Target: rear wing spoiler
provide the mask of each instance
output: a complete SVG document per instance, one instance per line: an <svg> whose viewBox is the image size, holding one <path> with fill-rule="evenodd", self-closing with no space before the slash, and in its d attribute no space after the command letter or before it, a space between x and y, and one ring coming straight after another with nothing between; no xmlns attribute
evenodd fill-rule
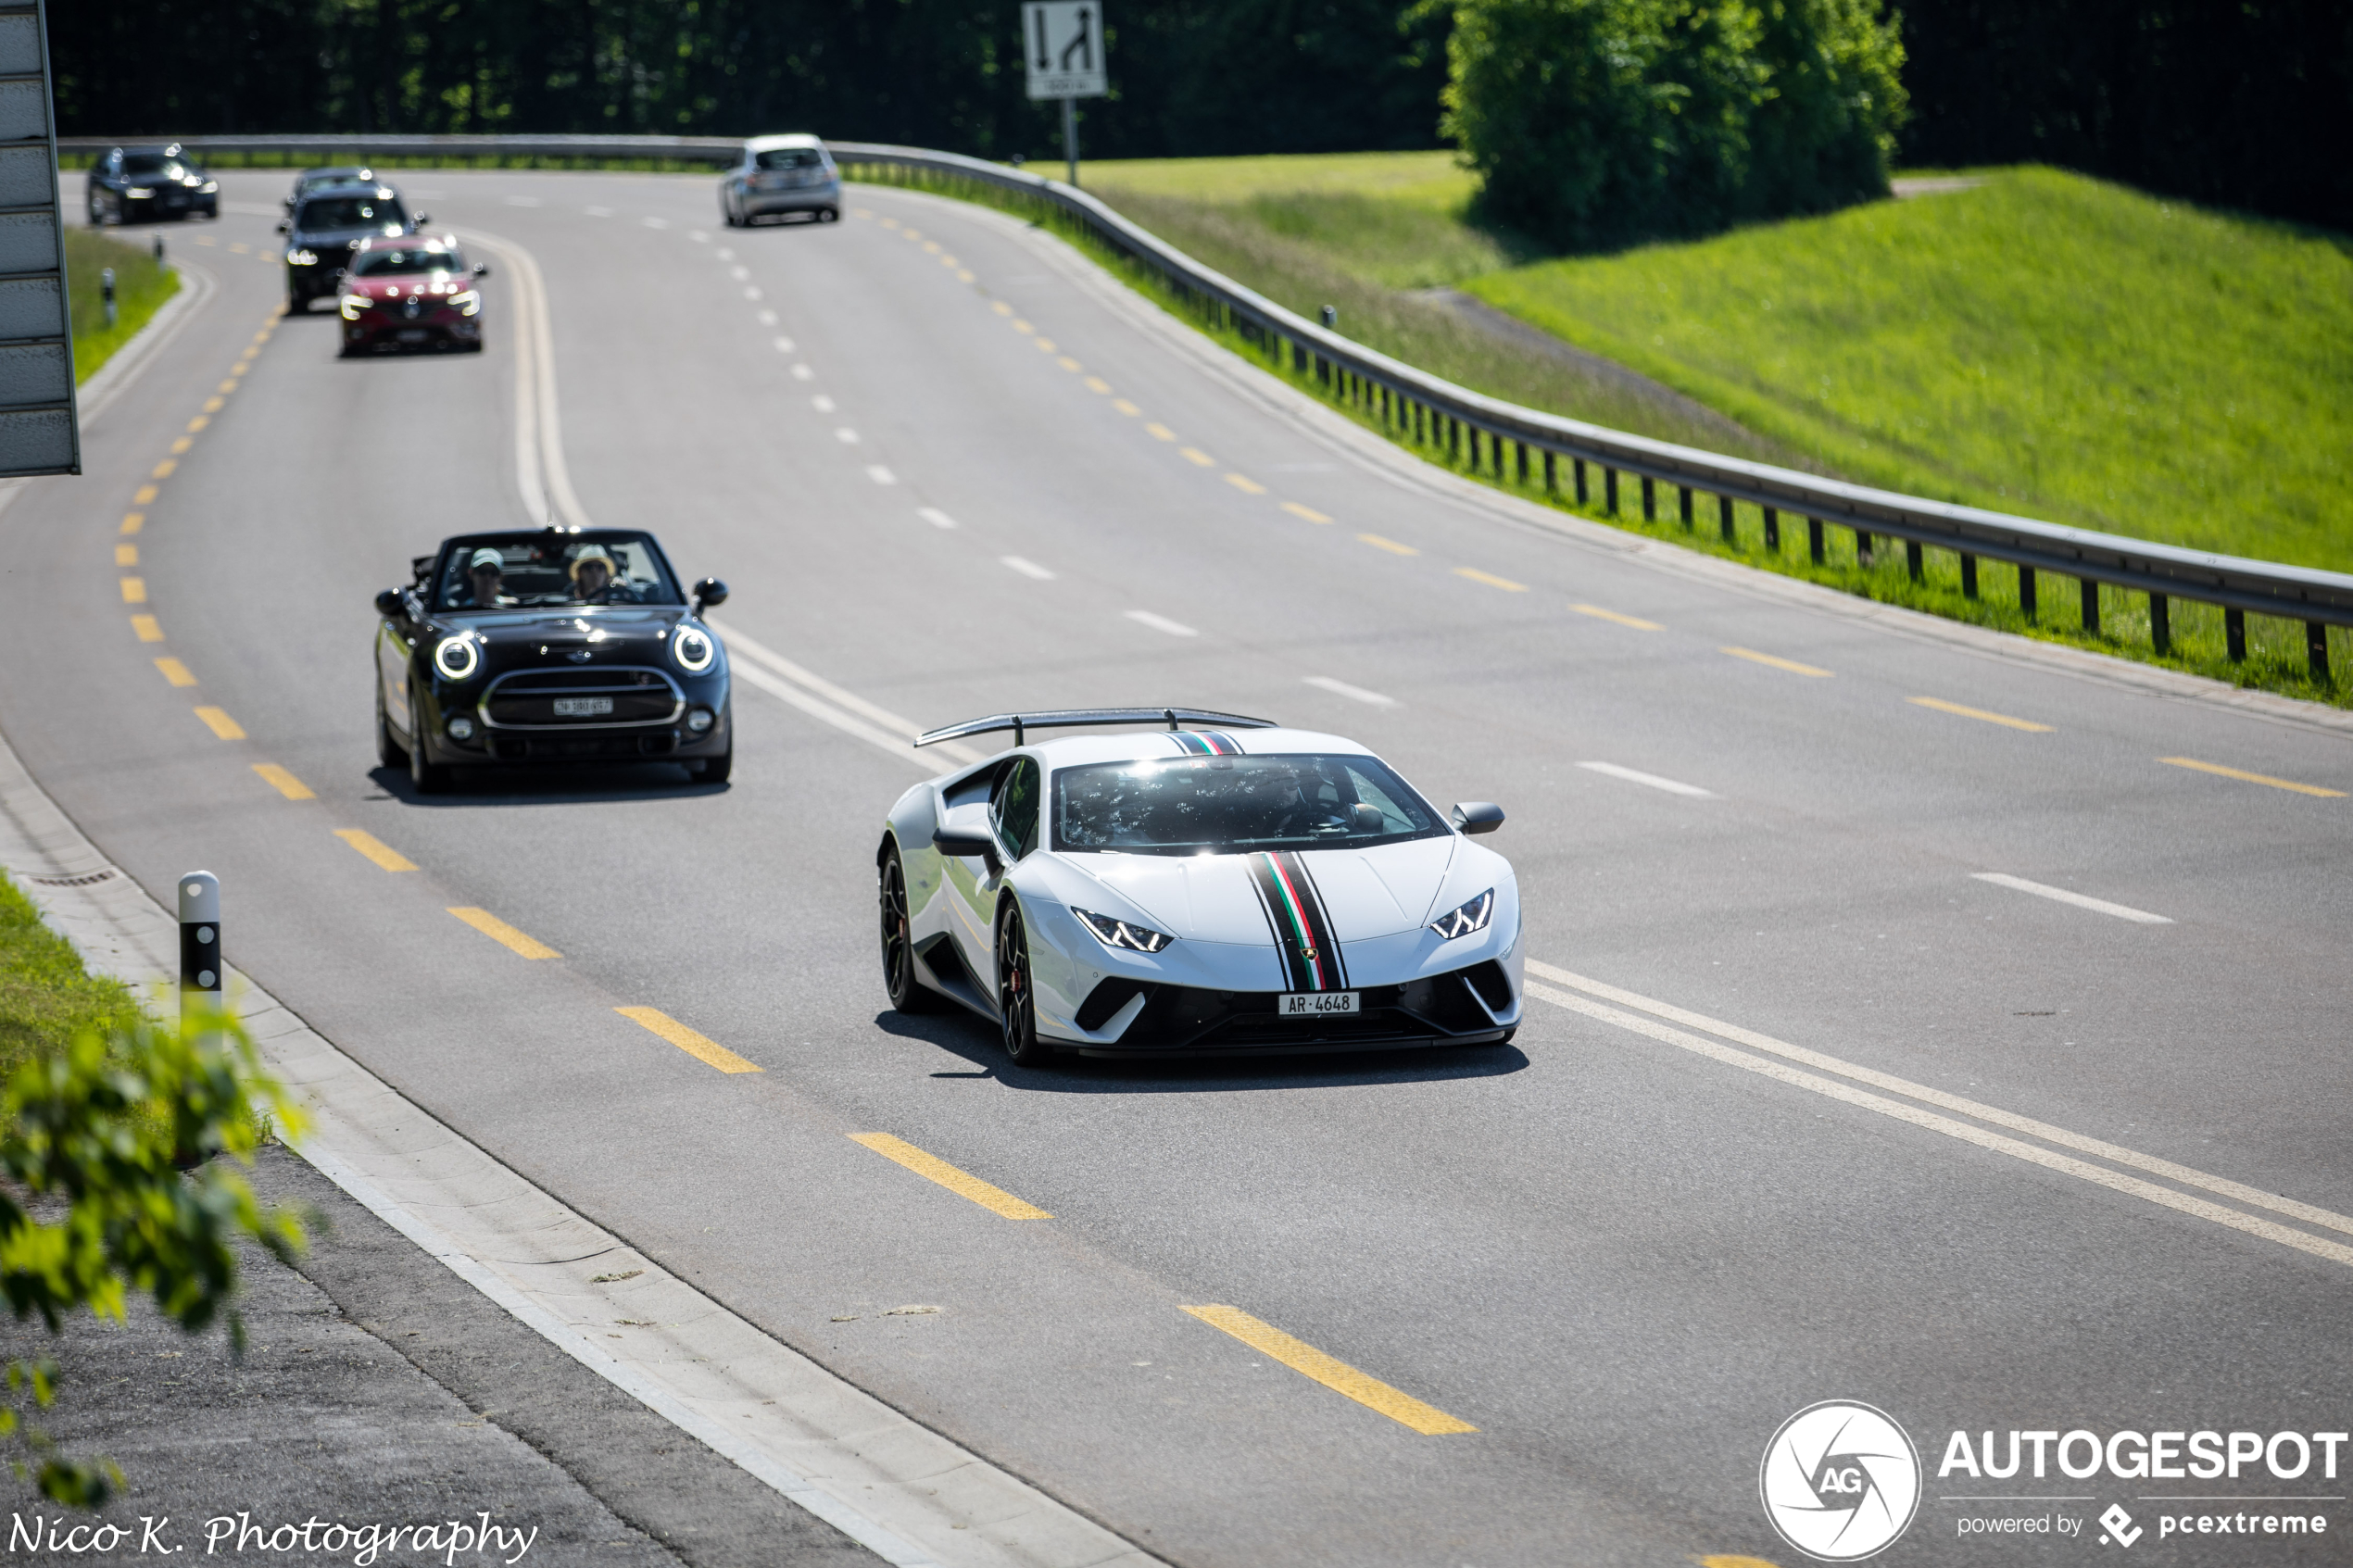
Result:
<svg viewBox="0 0 2353 1568"><path fill-rule="evenodd" d="M1016 746L1025 744L1025 730L1157 722L1164 722L1172 732L1188 723L1218 728L1255 729L1278 727L1277 721L1188 708L1105 708L999 714L925 732L913 740L916 747L969 735L1010 730L1014 734Z"/></svg>

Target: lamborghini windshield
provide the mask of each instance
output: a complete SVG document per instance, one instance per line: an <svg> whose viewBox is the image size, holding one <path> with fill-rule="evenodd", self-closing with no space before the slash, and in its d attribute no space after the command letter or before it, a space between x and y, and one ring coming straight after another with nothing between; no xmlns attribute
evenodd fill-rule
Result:
<svg viewBox="0 0 2353 1568"><path fill-rule="evenodd" d="M1052 790L1054 847L1059 851L1183 854L1365 847L1440 834L1447 831L1437 812L1385 765L1368 756L1280 755L1202 757L1078 766L1056 771Z"/></svg>

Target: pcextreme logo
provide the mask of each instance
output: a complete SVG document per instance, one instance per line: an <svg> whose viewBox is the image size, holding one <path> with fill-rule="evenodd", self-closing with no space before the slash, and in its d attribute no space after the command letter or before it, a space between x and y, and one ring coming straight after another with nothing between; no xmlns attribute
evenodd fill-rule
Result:
<svg viewBox="0 0 2353 1568"><path fill-rule="evenodd" d="M1869 1558L1895 1541L1911 1523L1920 1500L1922 1468L1917 1449L1900 1425L1875 1406L1831 1399L1807 1407L1787 1420L1768 1442L1760 1469L1760 1496L1769 1521L1791 1547L1820 1562L1846 1562Z"/></svg>

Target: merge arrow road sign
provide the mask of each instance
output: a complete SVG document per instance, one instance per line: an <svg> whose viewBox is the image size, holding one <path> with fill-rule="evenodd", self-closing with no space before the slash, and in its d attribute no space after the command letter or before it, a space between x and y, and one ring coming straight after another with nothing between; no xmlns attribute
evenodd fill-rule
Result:
<svg viewBox="0 0 2353 1568"><path fill-rule="evenodd" d="M1023 7L1024 40L1027 96L1033 100L1062 99L1106 95L1108 87L1101 0L1032 0Z"/></svg>

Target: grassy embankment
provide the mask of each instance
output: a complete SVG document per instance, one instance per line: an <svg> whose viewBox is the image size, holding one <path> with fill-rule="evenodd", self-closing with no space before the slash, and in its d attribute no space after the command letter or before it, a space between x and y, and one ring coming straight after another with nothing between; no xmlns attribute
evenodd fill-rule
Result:
<svg viewBox="0 0 2353 1568"><path fill-rule="evenodd" d="M89 975L71 945L43 922L35 908L16 886L0 876L0 1082L30 1060L64 1047L84 1032L114 1035L132 1031L140 1019L140 1008L130 988L116 981Z"/></svg>
<svg viewBox="0 0 2353 1568"><path fill-rule="evenodd" d="M70 225L65 232L70 320L77 385L88 380L122 345L128 342L180 287L179 275L154 259L151 251L102 232ZM117 323L110 329L105 325L101 272L112 267L117 276Z"/></svg>
<svg viewBox="0 0 2353 1568"><path fill-rule="evenodd" d="M1303 315L1332 303L1347 335L1480 391L1600 423L2060 522L2258 558L2347 570L2353 552L2353 243L2278 224L2203 211L2048 169L1989 170L1982 186L1608 257L1546 259L1464 220L1470 183L1443 153L1094 164L1082 172L1090 189L1150 230ZM1630 499L1615 524L1937 614L2352 706L2346 633L2331 633L2336 686L2322 691L2307 677L2301 624L2249 616L2247 661L2226 660L2221 611L2176 601L2171 658L2151 652L2145 598L2105 591L2099 635L2080 630L2073 583L2044 580L2036 622L2019 612L2014 572L1988 565L1980 599L1961 596L1957 556L1930 549L1923 582L1910 582L1899 549L1857 562L1852 534L1832 529L1827 566L1807 561L1803 526L1784 527L1778 554L1765 552L1760 513L1739 508L1735 545L1723 546L1707 517L1687 534L1662 495L1659 522L1645 524ZM1742 423L1744 444L1467 325L1415 291L1451 284L1566 341L1640 371Z"/></svg>

